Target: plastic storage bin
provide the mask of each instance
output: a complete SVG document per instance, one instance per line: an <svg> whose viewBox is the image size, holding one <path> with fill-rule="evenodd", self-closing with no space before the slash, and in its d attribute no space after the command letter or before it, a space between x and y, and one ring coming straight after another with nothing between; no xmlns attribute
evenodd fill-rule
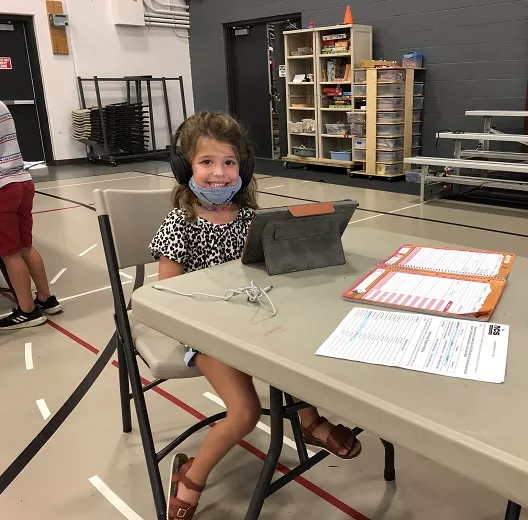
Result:
<svg viewBox="0 0 528 520"><path fill-rule="evenodd" d="M353 160L359 162L366 161L366 150L356 149L354 149L353 152Z"/></svg>
<svg viewBox="0 0 528 520"><path fill-rule="evenodd" d="M299 147L294 147L292 148L293 154L298 156L301 157L316 157L316 149L314 148L308 148L301 146L297 146Z"/></svg>
<svg viewBox="0 0 528 520"><path fill-rule="evenodd" d="M365 137L366 135L366 127L367 126L359 124L353 123L350 126L350 133L352 136Z"/></svg>
<svg viewBox="0 0 528 520"><path fill-rule="evenodd" d="M401 70L389 69L380 69L378 72L378 82L391 83L400 83L405 81L405 71Z"/></svg>
<svg viewBox="0 0 528 520"><path fill-rule="evenodd" d="M415 96L413 100L413 108L416 109L423 109L424 103L424 97L422 96Z"/></svg>
<svg viewBox="0 0 528 520"><path fill-rule="evenodd" d="M353 89L354 95L355 96L362 96L360 97L366 96L366 85L359 85L355 84Z"/></svg>
<svg viewBox="0 0 528 520"><path fill-rule="evenodd" d="M419 53L413 52L403 54L402 59L402 66L405 68L422 68L423 64L423 55Z"/></svg>
<svg viewBox="0 0 528 520"><path fill-rule="evenodd" d="M392 164L378 163L376 165L376 174L381 175L394 175L403 174L403 163L396 164Z"/></svg>
<svg viewBox="0 0 528 520"><path fill-rule="evenodd" d="M394 112L377 112L377 123L399 123L404 121L404 111L398 111Z"/></svg>
<svg viewBox="0 0 528 520"><path fill-rule="evenodd" d="M344 135L349 133L349 125L345 123L332 123L330 124L325 124L326 129L326 133L332 135Z"/></svg>
<svg viewBox="0 0 528 520"><path fill-rule="evenodd" d="M405 96L405 85L401 84L390 84L384 85L380 84L377 88L377 96Z"/></svg>
<svg viewBox="0 0 528 520"><path fill-rule="evenodd" d="M330 151L330 156L332 160L349 161L353 160L352 159L352 152L353 151L350 150L346 151Z"/></svg>
<svg viewBox="0 0 528 520"><path fill-rule="evenodd" d="M381 149L385 150L396 149L400 149L404 147L404 138L377 138L377 149L381 150Z"/></svg>
<svg viewBox="0 0 528 520"><path fill-rule="evenodd" d="M404 108L405 104L405 98L401 97L392 97L394 98L386 97L386 98L382 97L377 99L377 106L378 110L400 110Z"/></svg>
<svg viewBox="0 0 528 520"><path fill-rule="evenodd" d="M415 83L414 86L413 91L415 96L423 96L424 92L424 84L422 83Z"/></svg>
<svg viewBox="0 0 528 520"><path fill-rule="evenodd" d="M396 137L403 136L404 132L404 124L394 124L392 125L377 125L377 136L382 137Z"/></svg>
<svg viewBox="0 0 528 520"><path fill-rule="evenodd" d="M412 147L420 147L420 135L414 135L412 138Z"/></svg>
<svg viewBox="0 0 528 520"><path fill-rule="evenodd" d="M360 70L354 72L354 83L365 83L366 81L366 70Z"/></svg>
<svg viewBox="0 0 528 520"><path fill-rule="evenodd" d="M417 122L421 121L421 110L413 110L413 122Z"/></svg>
<svg viewBox="0 0 528 520"><path fill-rule="evenodd" d="M411 157L415 157L420 155L420 147L415 147L417 148L412 148L411 153Z"/></svg>
<svg viewBox="0 0 528 520"><path fill-rule="evenodd" d="M419 123L413 123L412 126L412 134L415 135L419 135L421 132L421 124Z"/></svg>
<svg viewBox="0 0 528 520"><path fill-rule="evenodd" d="M377 157L377 161L382 162L394 162L403 161L403 151L378 151L376 157Z"/></svg>
<svg viewBox="0 0 528 520"><path fill-rule="evenodd" d="M420 183L421 181L421 170L409 170L405 172L406 183L407 182L416 183Z"/></svg>
<svg viewBox="0 0 528 520"><path fill-rule="evenodd" d="M366 149L367 143L366 138L364 137L354 137L353 141L353 145L354 149Z"/></svg>
<svg viewBox="0 0 528 520"><path fill-rule="evenodd" d="M352 112L347 112L348 123L352 123L365 124L366 122L366 111L364 110L360 110Z"/></svg>

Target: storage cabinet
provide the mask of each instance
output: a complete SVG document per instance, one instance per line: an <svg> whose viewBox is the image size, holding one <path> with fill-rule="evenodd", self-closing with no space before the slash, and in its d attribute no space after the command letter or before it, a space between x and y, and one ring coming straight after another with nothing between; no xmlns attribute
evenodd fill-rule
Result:
<svg viewBox="0 0 528 520"><path fill-rule="evenodd" d="M372 27L352 24L291 31L285 32L287 114L288 122L288 155L283 158L285 165L290 162L326 165L350 168L354 163L352 155L353 137L347 115L355 105L355 100L366 95L366 85L355 85L354 69L359 67L361 60L372 59ZM309 127L307 120L313 122L314 132L299 131ZM365 136L364 127L355 137ZM362 119L362 124L366 125L366 120Z"/></svg>

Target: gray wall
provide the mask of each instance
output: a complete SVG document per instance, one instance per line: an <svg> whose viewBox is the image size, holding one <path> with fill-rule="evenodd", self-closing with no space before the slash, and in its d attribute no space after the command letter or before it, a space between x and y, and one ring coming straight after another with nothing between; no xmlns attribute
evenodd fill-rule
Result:
<svg viewBox="0 0 528 520"><path fill-rule="evenodd" d="M350 0L355 23L374 26L374 57L399 60L404 52L415 50L425 54L427 73L426 98L423 133L423 155L436 155L434 133L441 129L477 131L482 129L482 119L465 117L464 110L484 109L525 110L528 69L528 0ZM283 14L302 13L304 27L312 20L317 26L332 25L342 22L346 3L334 0L320 0L190 0L191 30L190 44L193 85L196 110L228 110L228 101L225 56L222 24ZM503 131L522 133L524 121L520 118L495 120L495 124ZM440 155L451 153L453 147L441 142Z"/></svg>

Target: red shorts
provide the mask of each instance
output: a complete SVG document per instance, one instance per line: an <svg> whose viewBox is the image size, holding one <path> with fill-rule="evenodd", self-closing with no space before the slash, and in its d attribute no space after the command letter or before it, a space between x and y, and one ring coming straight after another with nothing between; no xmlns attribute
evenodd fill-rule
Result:
<svg viewBox="0 0 528 520"><path fill-rule="evenodd" d="M33 181L25 181L23 182L13 182L5 186L0 188L0 257L10 256L18 252L23 248L32 246L32 227L33 223L32 212L33 201L35 190Z"/></svg>

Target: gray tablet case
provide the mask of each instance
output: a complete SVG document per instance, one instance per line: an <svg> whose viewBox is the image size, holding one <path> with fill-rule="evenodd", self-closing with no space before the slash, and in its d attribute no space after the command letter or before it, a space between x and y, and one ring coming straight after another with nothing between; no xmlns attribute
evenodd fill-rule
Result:
<svg viewBox="0 0 528 520"><path fill-rule="evenodd" d="M358 205L358 201L346 201L321 203L269 209L257 211L249 232L242 258L244 264L256 263L264 261L268 274L275 275L345 264L345 258L341 237Z"/></svg>

